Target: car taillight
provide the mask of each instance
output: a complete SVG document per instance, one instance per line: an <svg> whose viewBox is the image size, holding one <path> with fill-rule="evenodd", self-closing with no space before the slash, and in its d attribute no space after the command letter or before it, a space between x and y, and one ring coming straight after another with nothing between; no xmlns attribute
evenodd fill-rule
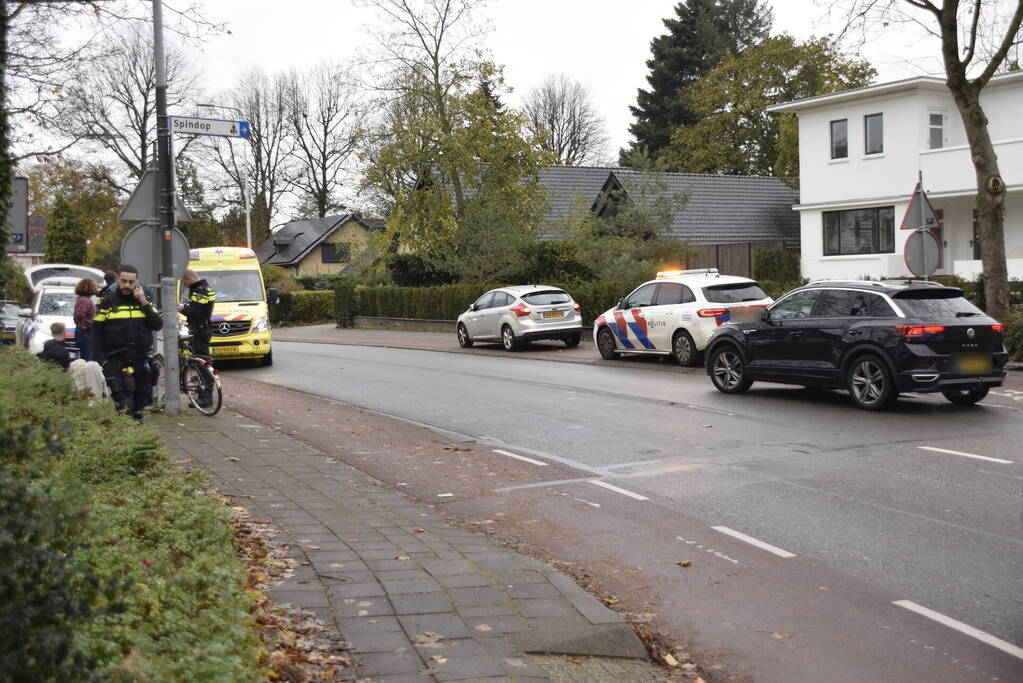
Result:
<svg viewBox="0 0 1023 683"><path fill-rule="evenodd" d="M574 303L574 310L577 312L581 312L581 306L578 302Z"/></svg>
<svg viewBox="0 0 1023 683"><path fill-rule="evenodd" d="M723 315L727 313L727 309L721 308L717 308L713 309L702 309L697 312L698 316L706 318L715 317Z"/></svg>
<svg viewBox="0 0 1023 683"><path fill-rule="evenodd" d="M991 326L992 331L996 333L1001 334L1004 332L1004 325L999 323L1000 324L995 324Z"/></svg>
<svg viewBox="0 0 1023 683"><path fill-rule="evenodd" d="M517 317L524 317L530 315L531 309L526 305L521 302L512 307L508 309L515 313Z"/></svg>
<svg viewBox="0 0 1023 683"><path fill-rule="evenodd" d="M917 340L922 339L933 334L942 333L946 328L942 325L928 325L924 326L902 325L896 325L900 337Z"/></svg>

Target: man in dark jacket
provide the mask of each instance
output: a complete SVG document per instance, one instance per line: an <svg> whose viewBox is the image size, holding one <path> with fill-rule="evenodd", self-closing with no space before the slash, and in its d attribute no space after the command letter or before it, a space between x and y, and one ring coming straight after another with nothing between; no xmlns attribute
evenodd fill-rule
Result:
<svg viewBox="0 0 1023 683"><path fill-rule="evenodd" d="M104 271L104 278L105 284L100 290L97 296L100 298L104 298L115 291L117 287L116 281L117 279L117 273L111 270Z"/></svg>
<svg viewBox="0 0 1023 683"><path fill-rule="evenodd" d="M71 361L69 352L65 345L66 335L66 327L63 323L57 322L53 322L50 327L52 338L44 343L43 349L37 356L40 360L52 362L67 370Z"/></svg>
<svg viewBox="0 0 1023 683"><path fill-rule="evenodd" d="M209 342L212 335L211 318L216 295L205 279L200 279L192 269L184 270L181 280L182 285L189 288L187 303L178 303L178 309L186 318L189 330L193 338L191 344L193 352L200 355L209 356Z"/></svg>
<svg viewBox="0 0 1023 683"><path fill-rule="evenodd" d="M122 265L117 274L116 289L99 302L93 321L92 343L94 360L100 363L118 409L126 412L141 421L143 409L152 401L152 375L148 359L153 343L153 332L162 329L163 322L158 311L148 300L138 279L138 271L134 266Z"/></svg>

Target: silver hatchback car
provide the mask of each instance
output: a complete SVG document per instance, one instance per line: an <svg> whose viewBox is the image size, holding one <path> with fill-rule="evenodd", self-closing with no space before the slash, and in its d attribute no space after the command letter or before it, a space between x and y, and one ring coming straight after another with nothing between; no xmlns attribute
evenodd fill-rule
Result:
<svg viewBox="0 0 1023 683"><path fill-rule="evenodd" d="M458 317L456 332L459 345L464 348L470 347L477 341L500 341L505 350L513 351L526 342L545 339L560 339L570 348L580 344L582 332L581 308L566 291L555 287L540 285L526 285L499 288L489 291L470 305L469 309Z"/></svg>

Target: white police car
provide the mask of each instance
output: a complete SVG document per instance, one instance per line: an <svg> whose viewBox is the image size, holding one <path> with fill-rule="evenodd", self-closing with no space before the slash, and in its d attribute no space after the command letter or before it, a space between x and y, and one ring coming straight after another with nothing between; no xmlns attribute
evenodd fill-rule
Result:
<svg viewBox="0 0 1023 683"><path fill-rule="evenodd" d="M597 348L604 359L611 360L622 354L652 354L673 355L680 365L696 365L710 337L717 327L731 320L751 320L760 316L760 310L773 302L754 280L739 276L721 275L715 267L691 270L673 270L658 272L657 278L641 285L611 309L599 316L594 323L593 336Z"/></svg>

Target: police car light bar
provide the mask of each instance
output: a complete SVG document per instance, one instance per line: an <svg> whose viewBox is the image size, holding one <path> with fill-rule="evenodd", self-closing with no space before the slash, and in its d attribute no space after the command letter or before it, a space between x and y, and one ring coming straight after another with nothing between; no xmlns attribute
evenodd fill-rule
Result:
<svg viewBox="0 0 1023 683"><path fill-rule="evenodd" d="M676 277L684 275L707 274L718 274L718 268L702 268L700 269L692 269L682 270L678 269L662 271L657 272L657 278L667 278Z"/></svg>

